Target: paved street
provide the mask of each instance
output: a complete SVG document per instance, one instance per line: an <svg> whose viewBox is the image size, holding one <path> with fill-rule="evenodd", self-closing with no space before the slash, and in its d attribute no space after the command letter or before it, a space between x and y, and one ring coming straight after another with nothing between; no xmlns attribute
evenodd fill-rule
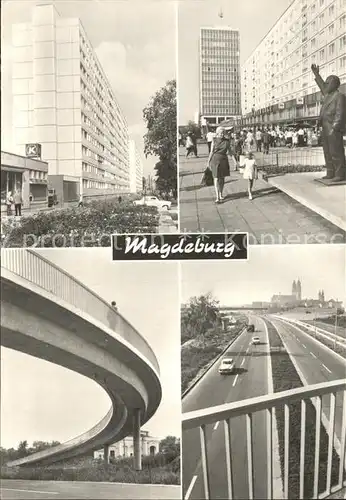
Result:
<svg viewBox="0 0 346 500"><path fill-rule="evenodd" d="M232 345L226 354L235 358L236 374L223 377L217 372L218 364L211 368L201 380L182 401L183 413L196 410L267 394L271 390L268 375L268 354L269 348L265 325L266 320L259 317L250 317L262 342L257 346L250 345L252 333L244 332ZM305 383L314 384L344 378L344 363L342 359L326 348L322 348L319 343L293 326L274 319L273 323L282 337ZM183 431L183 486L184 498L195 499L204 498L199 435L198 430ZM223 421L214 425L207 426L207 439L211 492L213 499L227 499L227 488ZM231 446L233 459L234 499L249 498L248 490L244 419L236 418L231 420ZM266 474L267 470L266 457L266 424L263 412L253 415L254 485L254 498L266 498ZM338 394L336 404L336 435L341 438L341 413L342 405L341 396ZM322 397L322 406L325 417L329 418L329 397Z"/></svg>
<svg viewBox="0 0 346 500"><path fill-rule="evenodd" d="M253 334L245 331L231 346L226 354L234 358L236 365L236 371L234 375L221 376L218 372L218 362L214 365L195 387L187 394L182 403L183 413L225 403L238 401L244 399L268 394L268 343L263 320L254 317L250 320L255 323L256 333L260 338L261 344L257 346L250 345ZM208 437L208 452L212 499L227 498L226 472L223 422L207 427ZM189 498L194 499L204 498L200 452L199 431L195 429L183 432L182 446L183 450L183 485L184 497L191 484L193 484ZM233 462L234 484L234 498L239 499L249 498L247 475L247 466L245 440L245 422L243 418L236 418L231 421L232 439L232 450L236 458ZM263 451L266 445L266 424L264 412L253 415L254 433L254 468L256 472L254 486L255 498L267 498L266 482L262 480L266 475L266 463L263 459Z"/></svg>
<svg viewBox="0 0 346 500"><path fill-rule="evenodd" d="M231 171L231 176L226 179L224 194L225 198L224 202L220 204L215 204L214 186L206 187L201 187L201 181L207 160L207 145L201 143L198 147L199 158L191 157L185 159L185 148L180 148L179 164L180 200L180 218L181 232L205 232L245 231L249 233L250 244L296 243L341 243L345 241L345 232L271 185L260 179L254 183L254 199L250 202L247 195L247 183L239 172Z"/></svg>
<svg viewBox="0 0 346 500"><path fill-rule="evenodd" d="M20 500L39 499L45 500L50 499L62 499L66 500L73 499L124 499L126 498L135 500L140 499L153 499L164 500L177 499L181 498L181 486L161 485L128 484L93 482L43 481L13 480L1 480L1 485L0 494L2 500L22 499Z"/></svg>

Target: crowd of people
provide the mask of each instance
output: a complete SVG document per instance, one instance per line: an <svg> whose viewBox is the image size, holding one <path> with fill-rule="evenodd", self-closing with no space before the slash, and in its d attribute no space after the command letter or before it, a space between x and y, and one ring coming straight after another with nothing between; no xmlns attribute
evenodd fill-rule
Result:
<svg viewBox="0 0 346 500"><path fill-rule="evenodd" d="M293 148L310 146L309 147L321 145L321 131L320 127L289 126L283 127L278 126L270 128L262 127L246 128L236 132L232 131L227 133L233 149L235 153L239 155L247 151L269 153L269 148L284 147ZM186 158L192 155L198 158L197 139L196 133L189 131L185 137L179 134L179 146L185 146L186 150ZM205 135L209 153L214 139L217 133L211 129Z"/></svg>

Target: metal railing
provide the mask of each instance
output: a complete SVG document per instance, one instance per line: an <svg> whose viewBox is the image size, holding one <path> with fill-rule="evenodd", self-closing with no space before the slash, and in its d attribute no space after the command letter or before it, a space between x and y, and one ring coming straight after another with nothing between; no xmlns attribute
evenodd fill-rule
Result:
<svg viewBox="0 0 346 500"><path fill-rule="evenodd" d="M331 494L341 490L346 484L344 479L345 459L346 403L346 379L299 388L212 407L183 414L182 419L182 431L199 428L201 451L201 460L205 499L213 498L208 460L207 425L219 422L224 424L224 438L226 471L228 499L236 498L234 492L233 464L236 459L232 452L231 439L232 435L231 420L237 417L246 417L246 441L245 445L247 465L248 499L254 499L254 481L256 473L254 466L253 447L253 414L265 410L267 417L266 422L267 448L263 455L263 459L267 458L267 499L273 499L273 468L274 446L273 434L275 409L283 406L284 411L283 442L283 465L282 469L283 499L291 498L289 488L290 427L290 415L292 404L300 403L301 414L300 423L300 437L299 498L305 498L304 493L305 466L307 453L305 436L307 427L311 423L306 420L306 408L309 400L314 400L316 411L314 443L314 450L313 493L311 498L326 498ZM322 461L321 450L322 396L330 396L330 407L327 433L328 437L326 490L319 494L320 465ZM333 445L336 434L335 415L337 393L342 393L343 397L340 448L340 459L337 473L338 479L338 485L331 486L332 471Z"/></svg>
<svg viewBox="0 0 346 500"><path fill-rule="evenodd" d="M34 251L27 249L3 249L1 253L1 267L19 276L61 299L97 320L110 329L138 350L152 365L159 376L159 365L155 355L148 343L132 325L118 312L108 303L68 273Z"/></svg>
<svg viewBox="0 0 346 500"><path fill-rule="evenodd" d="M304 170L308 171L310 167L315 169L320 167L321 169L326 165L322 148L316 148L316 150L309 148L299 148L295 149L285 148L286 149L270 150L268 154L263 153L255 153L255 155L258 166L264 168L269 167L269 173L271 168L279 169L281 173L294 172L294 167L298 168L299 167Z"/></svg>

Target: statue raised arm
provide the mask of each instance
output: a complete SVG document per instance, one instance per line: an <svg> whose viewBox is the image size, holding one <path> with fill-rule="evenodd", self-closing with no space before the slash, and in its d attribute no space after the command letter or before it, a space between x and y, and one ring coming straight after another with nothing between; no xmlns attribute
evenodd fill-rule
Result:
<svg viewBox="0 0 346 500"><path fill-rule="evenodd" d="M327 94L326 83L321 76L319 70L319 66L315 64L311 64L311 69L315 77L315 80L322 93L325 96Z"/></svg>

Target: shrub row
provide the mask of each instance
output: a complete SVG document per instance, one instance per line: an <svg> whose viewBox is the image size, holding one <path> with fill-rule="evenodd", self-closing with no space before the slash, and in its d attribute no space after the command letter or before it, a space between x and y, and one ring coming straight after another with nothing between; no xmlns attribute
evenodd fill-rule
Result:
<svg viewBox="0 0 346 500"><path fill-rule="evenodd" d="M282 166L272 165L262 166L263 173L269 175L276 175L292 173L320 172L326 168L323 166L301 165L288 165Z"/></svg>
<svg viewBox="0 0 346 500"><path fill-rule="evenodd" d="M180 476L179 471L175 472L169 467L146 468L141 471L136 471L131 467L125 465L121 468L114 464L98 464L93 467L81 468L52 468L48 467L42 468L37 467L35 468L24 467L20 468L11 468L1 467L1 479L8 479L38 480L71 481L81 481L133 483L148 484L173 484L178 485L180 482Z"/></svg>
<svg viewBox="0 0 346 500"><path fill-rule="evenodd" d="M274 392L278 392L297 388L303 385L288 353L283 351L284 346L282 341L274 325L266 320L270 346L281 347L282 351L271 353ZM289 498L299 498L299 480L301 434L299 430L301 425L301 403L290 404L289 439L289 477L288 490ZM315 408L310 400L306 400L306 404L305 451L304 482L304 498L313 498L314 467L316 414ZM326 488L328 445L328 435L323 425L321 425L320 444L320 462L318 492L322 493ZM283 406L278 406L276 412L280 459L282 474L284 470L284 454L285 446L284 435L285 423ZM333 448L332 465L332 485L336 485L338 481L339 458Z"/></svg>
<svg viewBox="0 0 346 500"><path fill-rule="evenodd" d="M111 234L130 233L156 233L159 222L159 215L156 207L148 207L134 206L130 203L120 203L115 200L93 200L83 207L76 207L39 213L22 218L19 223L16 219L3 223L2 228L2 247L28 247L32 246L43 247L74 247L111 246Z"/></svg>

